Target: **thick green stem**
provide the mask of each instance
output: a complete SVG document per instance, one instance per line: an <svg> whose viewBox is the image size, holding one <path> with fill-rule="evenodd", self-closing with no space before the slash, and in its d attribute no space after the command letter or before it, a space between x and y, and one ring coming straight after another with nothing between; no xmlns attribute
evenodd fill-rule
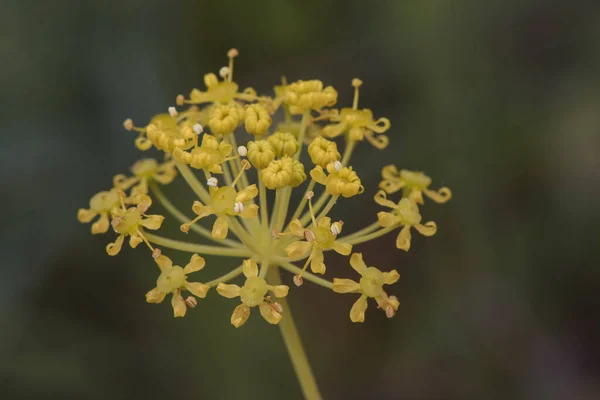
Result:
<svg viewBox="0 0 600 400"><path fill-rule="evenodd" d="M290 308L286 298L277 299L281 304L284 310L283 317L279 325L282 336L290 357L300 385L305 398L309 400L315 400L322 399L300 337L294 322ZM267 274L267 279L271 285L281 285L281 280L278 268L272 267Z"/></svg>

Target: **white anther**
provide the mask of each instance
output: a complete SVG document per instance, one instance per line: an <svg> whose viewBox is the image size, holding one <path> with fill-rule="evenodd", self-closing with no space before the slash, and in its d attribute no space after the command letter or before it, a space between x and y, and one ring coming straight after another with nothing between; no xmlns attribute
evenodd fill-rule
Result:
<svg viewBox="0 0 600 400"><path fill-rule="evenodd" d="M242 157L245 157L248 153L248 151L246 147L244 146L239 146L237 150L239 155Z"/></svg>
<svg viewBox="0 0 600 400"><path fill-rule="evenodd" d="M299 275L295 275L293 278L293 281L295 285L299 287L302 286L303 282L303 278Z"/></svg>
<svg viewBox="0 0 600 400"><path fill-rule="evenodd" d="M339 223L334 223L333 225L332 223L330 230L333 235L339 235L341 232L341 227Z"/></svg>
<svg viewBox="0 0 600 400"><path fill-rule="evenodd" d="M201 124L197 123L195 124L194 124L192 128L194 132L198 135L199 135L203 132L203 128Z"/></svg>
<svg viewBox="0 0 600 400"><path fill-rule="evenodd" d="M308 200L309 200L314 196L314 192L313 191L309 191L305 194L305 198Z"/></svg>
<svg viewBox="0 0 600 400"><path fill-rule="evenodd" d="M242 202L236 202L234 205L234 212L239 213L243 212L244 208L244 206Z"/></svg>
<svg viewBox="0 0 600 400"><path fill-rule="evenodd" d="M339 161L335 161L333 164L333 165L336 170L336 171L340 171L343 167L342 163Z"/></svg>
<svg viewBox="0 0 600 400"><path fill-rule="evenodd" d="M179 114L178 113L175 107L170 107L169 106L168 111L171 117L175 117Z"/></svg>
<svg viewBox="0 0 600 400"><path fill-rule="evenodd" d="M304 233L305 240L308 242L312 242L316 240L316 236L315 235L311 230L305 230Z"/></svg>
<svg viewBox="0 0 600 400"><path fill-rule="evenodd" d="M207 185L211 187L217 187L218 183L218 179L214 177L212 177L207 180Z"/></svg>
<svg viewBox="0 0 600 400"><path fill-rule="evenodd" d="M229 67L225 66L219 70L219 75L223 78L225 78L229 75L230 71Z"/></svg>

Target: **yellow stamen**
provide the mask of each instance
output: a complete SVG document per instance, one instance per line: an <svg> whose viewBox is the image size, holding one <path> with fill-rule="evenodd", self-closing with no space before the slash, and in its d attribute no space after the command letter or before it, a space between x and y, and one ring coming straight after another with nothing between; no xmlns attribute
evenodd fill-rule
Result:
<svg viewBox="0 0 600 400"><path fill-rule="evenodd" d="M247 160L243 159L241 163L242 164L242 168L231 184L230 186L234 188L238 180L241 179L242 175L244 175L245 171L245 170L249 169L250 165L250 164Z"/></svg>
<svg viewBox="0 0 600 400"><path fill-rule="evenodd" d="M352 85L355 89L354 94L353 104L353 108L355 111L358 107L359 93L359 88L362 84L362 81L359 79L358 78L354 78L352 81Z"/></svg>
<svg viewBox="0 0 600 400"><path fill-rule="evenodd" d="M313 225L317 225L317 222L314 213L312 205L312 196L308 197L307 195L308 199L309 211L312 221Z"/></svg>
<svg viewBox="0 0 600 400"><path fill-rule="evenodd" d="M137 232L137 234L141 237L144 242L149 248L152 252L153 254L155 253L155 249L153 247L141 231L141 230L138 229Z"/></svg>
<svg viewBox="0 0 600 400"><path fill-rule="evenodd" d="M233 48L229 50L227 54L229 59L229 66L228 64L229 72L227 78L227 79L230 83L232 80L234 68L234 58L238 56L239 55L239 51L237 49Z"/></svg>

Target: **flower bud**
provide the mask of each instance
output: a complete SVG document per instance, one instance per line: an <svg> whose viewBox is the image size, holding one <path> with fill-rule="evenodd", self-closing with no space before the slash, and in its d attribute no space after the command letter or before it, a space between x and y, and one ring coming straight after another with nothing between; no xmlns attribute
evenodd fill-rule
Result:
<svg viewBox="0 0 600 400"><path fill-rule="evenodd" d="M235 106L221 104L213 107L213 108L210 114L209 125L210 128L213 133L219 135L229 134L233 132L237 126L239 121L239 113Z"/></svg>
<svg viewBox="0 0 600 400"><path fill-rule="evenodd" d="M275 150L278 157L288 156L292 156L300 149L300 145L295 137L291 133L287 132L276 132L268 138L269 143L272 145Z"/></svg>
<svg viewBox="0 0 600 400"><path fill-rule="evenodd" d="M319 165L325 169L329 163L339 160L341 156L337 148L337 144L334 142L320 136L317 136L310 144L308 147L308 151L312 161L315 165Z"/></svg>
<svg viewBox="0 0 600 400"><path fill-rule="evenodd" d="M258 169L264 169L274 160L275 156L275 151L272 145L268 141L264 140L258 141L252 141L248 143L248 158L254 167Z"/></svg>
<svg viewBox="0 0 600 400"><path fill-rule="evenodd" d="M263 105L255 103L246 106L245 113L245 127L247 132L253 135L258 136L263 136L267 131L270 126L272 121L271 117L266 109Z"/></svg>

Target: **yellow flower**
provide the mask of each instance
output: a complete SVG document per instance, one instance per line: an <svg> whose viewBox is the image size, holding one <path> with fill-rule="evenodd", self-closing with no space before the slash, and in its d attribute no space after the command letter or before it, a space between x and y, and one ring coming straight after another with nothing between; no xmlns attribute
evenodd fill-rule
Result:
<svg viewBox="0 0 600 400"><path fill-rule="evenodd" d="M246 280L242 288L234 284L229 284L219 283L217 287L218 293L224 297L229 298L240 297L242 303L234 311L231 318L231 323L237 328L243 325L249 317L251 308L258 306L261 314L266 321L272 324L278 324L282 318L281 307L278 303L273 303L267 294L270 290L276 298L281 298L287 296L290 287L283 285L269 285L263 278L258 276L258 267L255 261L251 259L243 260L242 267Z"/></svg>
<svg viewBox="0 0 600 400"><path fill-rule="evenodd" d="M150 249L154 250L146 240L143 234L143 229L146 228L151 230L155 230L159 229L164 219L162 215L146 215L140 210L148 207L138 205L138 207L131 207L127 209L122 208L113 210L113 218L111 223L114 230L119 235L116 241L107 245L106 250L109 255L114 256L119 253L122 247L125 237L130 236L129 244L131 248L134 248L144 240Z"/></svg>
<svg viewBox="0 0 600 400"><path fill-rule="evenodd" d="M349 279L334 278L333 283L332 290L337 293L360 293L361 295L351 308L350 315L351 322L364 322L368 298L375 298L379 308L384 310L388 318L391 318L396 312L399 306L399 300L394 296L388 296L383 289L383 285L390 285L398 281L400 276L396 270L388 272L382 272L378 269L374 267L367 267L364 261L361 253L355 253L351 255L350 263L353 269L361 275L360 283Z"/></svg>
<svg viewBox="0 0 600 400"><path fill-rule="evenodd" d="M303 164L289 157L283 157L282 159L273 161L265 168L260 171L260 178L268 189L280 189L287 186L296 187L306 180L306 176Z"/></svg>
<svg viewBox="0 0 600 400"><path fill-rule="evenodd" d="M290 224L290 234L306 240L294 242L284 248L289 258L295 258L302 257L310 251L311 253L305 265L304 270L310 261L311 271L317 273L324 274L326 269L324 262L323 251L331 249L342 255L349 255L353 245L336 241L336 237L341 231L341 222L335 224L333 230L330 217L322 217L310 228L304 228L299 220L293 220Z"/></svg>
<svg viewBox="0 0 600 400"><path fill-rule="evenodd" d="M214 136L208 134L204 134L201 146L194 148L191 152L187 152L180 149L176 149L173 154L175 159L184 163L189 164L192 168L201 169L214 173L222 173L221 164L226 161L227 157L232 153L232 146L224 141L219 142Z"/></svg>
<svg viewBox="0 0 600 400"><path fill-rule="evenodd" d="M327 164L327 169L328 175L325 175L322 167L318 164L310 173L311 177L318 183L326 186L327 193L336 196L340 195L346 198L363 193L364 189L359 178L356 173L351 167L342 167L339 171L335 168L341 165L334 163Z"/></svg>
<svg viewBox="0 0 600 400"><path fill-rule="evenodd" d="M186 150L194 146L197 142L197 135L193 130L193 125L197 122L187 119L178 124L177 118L167 114L158 114L152 118L150 123L145 130L148 138L157 148L166 152L173 152L176 148Z"/></svg>
<svg viewBox="0 0 600 400"><path fill-rule="evenodd" d="M413 171L402 169L399 173L395 165L387 165L382 170L382 175L383 179L378 186L389 194L394 193L403 188L404 196L409 198L419 204L424 204L423 198L423 194L438 203L444 203L451 199L452 195L451 191L448 187L443 187L436 191L428 189L432 181L430 177L419 171Z"/></svg>
<svg viewBox="0 0 600 400"><path fill-rule="evenodd" d="M315 165L319 165L323 168L325 168L331 163L335 161L339 161L341 156L337 148L337 144L334 142L319 136L314 138L308 147L308 151L312 161Z"/></svg>
<svg viewBox="0 0 600 400"><path fill-rule="evenodd" d="M246 106L245 115L245 127L247 132L255 136L259 137L264 135L267 131L271 124L272 120L267 110L263 105L257 103L255 104L251 104Z"/></svg>
<svg viewBox="0 0 600 400"><path fill-rule="evenodd" d="M412 200L408 198L402 198L397 204L387 199L385 191L379 191L375 196L375 201L380 205L393 209L392 213L386 212L378 212L378 218L379 224L383 227L403 226L396 240L396 248L408 251L411 244L411 237L410 228L413 227L420 233L425 236L431 236L435 234L437 230L435 222L431 221L421 225L421 216L417 204Z"/></svg>
<svg viewBox="0 0 600 400"><path fill-rule="evenodd" d="M233 101L238 91L239 87L235 82L225 81L220 81L219 83L217 76L213 73L209 73L204 76L204 82L207 88L207 90L203 92L198 89L193 89L190 94L190 99L184 102L193 104L210 103L228 103ZM183 98L177 102L180 103L184 103Z"/></svg>
<svg viewBox="0 0 600 400"><path fill-rule="evenodd" d="M260 140L256 141L250 141L247 146L248 152L247 156L250 161L255 168L260 169L264 169L274 160L275 156L275 150L271 144L266 140Z"/></svg>
<svg viewBox="0 0 600 400"><path fill-rule="evenodd" d="M96 216L100 216L97 221L92 224L91 230L92 234L106 233L109 227L110 219L109 218L114 210L118 209L120 202L120 194L116 189L112 189L109 191L102 191L93 196L90 200L90 209L79 209L77 217L80 222L85 223L91 222Z"/></svg>
<svg viewBox="0 0 600 400"><path fill-rule="evenodd" d="M167 294L172 293L172 305L174 313L174 317L181 317L185 316L187 308L186 303L182 296L181 291L186 290L200 298L205 298L210 286L197 282L188 282L187 275L203 269L205 265L205 260L196 253L191 258L189 263L183 268L179 266L173 266L172 260L163 255L159 256L155 260L161 271L161 273L157 280L157 286L151 290L146 295L146 301L149 303L161 303Z"/></svg>
<svg viewBox="0 0 600 400"><path fill-rule="evenodd" d="M243 218L253 218L257 216L258 209L258 205L252 204L252 199L258 195L258 190L255 184L253 184L238 192L232 186L225 186L218 188L210 187L210 193L211 201L209 205L205 205L198 201L195 201L192 208L197 217L188 223L181 225L181 230L186 233L194 223L203 218L215 214L217 218L213 225L212 236L216 239L226 239L229 227L228 216L239 216Z"/></svg>
<svg viewBox="0 0 600 400"><path fill-rule="evenodd" d="M296 107L302 110L309 110L311 109L318 110L324 107L333 106L337 100L337 92L334 88L330 86L323 88L323 83L319 80L310 80L306 81L300 80L287 86L283 90L284 97L284 102L290 106Z"/></svg>
<svg viewBox="0 0 600 400"><path fill-rule="evenodd" d="M148 194L148 182L155 181L165 185L173 181L177 174L174 161L170 161L160 164L155 159L143 159L136 162L131 168L131 170L134 176L128 177L122 174L116 175L113 179L113 183L116 189L127 190L131 188L132 194Z"/></svg>
<svg viewBox="0 0 600 400"><path fill-rule="evenodd" d="M294 135L288 132L276 132L267 138L268 142L272 145L275 150L277 157L282 157L286 156L291 157L299 151L300 145Z"/></svg>
<svg viewBox="0 0 600 400"><path fill-rule="evenodd" d="M213 134L220 135L231 134L236 128L238 124L242 119L243 115L240 114L238 107L233 104L225 104L221 105L216 105L212 108L208 124Z"/></svg>
<svg viewBox="0 0 600 400"><path fill-rule="evenodd" d="M343 108L339 114L330 112L327 115L329 120L337 123L325 127L321 133L325 136L331 138L337 137L343 133L347 133L348 141L363 141L365 138L378 149L384 149L389 143L388 137L382 134L389 129L391 125L389 119L385 118L381 118L376 121L373 118L373 112L369 109L358 110L358 89L362 83L359 79L355 79L351 82L355 88L355 94L353 108Z"/></svg>

